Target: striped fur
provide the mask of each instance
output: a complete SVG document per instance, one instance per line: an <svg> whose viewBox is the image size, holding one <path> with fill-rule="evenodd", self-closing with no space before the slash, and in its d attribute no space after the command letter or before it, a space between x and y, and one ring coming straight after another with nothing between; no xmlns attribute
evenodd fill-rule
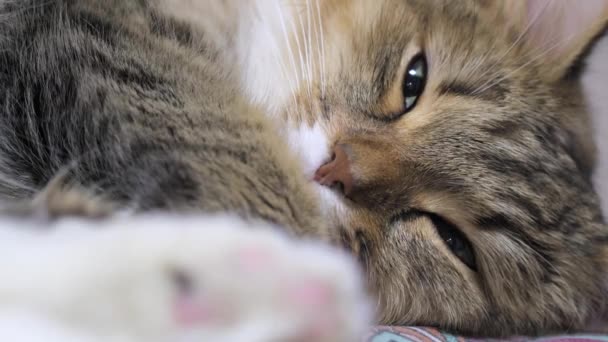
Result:
<svg viewBox="0 0 608 342"><path fill-rule="evenodd" d="M0 198L5 201L29 200L60 174L62 185L87 189L114 205L139 211L155 209L214 212L227 211L280 224L296 234L335 239L354 253L366 268L371 289L377 293L382 324L425 324L469 334L498 336L582 330L607 308L605 280L608 273L608 235L590 179L594 163L586 110L578 80L583 55L606 21L602 11L575 40L565 40L553 57L535 49L536 25L526 26L527 14L502 6L511 3L494 0L390 0L277 2L280 18L265 30L252 29L252 37L234 22L244 17L229 0L207 7L207 1L101 0L4 0L0 4ZM319 208L311 187L287 144L303 149L302 156L319 159L318 144L299 146L297 140L317 136L330 148L338 144L348 147L354 186L349 197L322 188L323 208ZM420 51L426 53L430 71L427 87L415 110L399 117L401 78L407 61ZM436 229L436 215L452 223L471 241L477 262L475 271L466 267L446 247ZM257 50L255 44L256 32L265 37L280 37L280 43ZM252 7L251 25L264 23L266 6ZM234 11L234 15L214 16L215 11Z"/></svg>

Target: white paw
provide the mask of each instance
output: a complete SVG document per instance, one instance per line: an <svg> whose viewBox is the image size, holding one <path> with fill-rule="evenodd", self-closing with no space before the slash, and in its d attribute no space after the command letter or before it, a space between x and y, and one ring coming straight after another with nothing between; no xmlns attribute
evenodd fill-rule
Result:
<svg viewBox="0 0 608 342"><path fill-rule="evenodd" d="M133 336L136 340L191 341L324 341L333 342L358 340L368 326L370 313L357 268L349 258L324 246L306 242L295 242L263 225L253 225L234 218L193 217L189 218L150 216L96 223L97 228L83 228L83 221L64 221L52 232L34 238L35 242L27 244L37 259L15 274L20 275L13 286L0 285L0 306L10 300L13 304L40 310L98 336ZM20 257L34 260L19 249Z"/></svg>

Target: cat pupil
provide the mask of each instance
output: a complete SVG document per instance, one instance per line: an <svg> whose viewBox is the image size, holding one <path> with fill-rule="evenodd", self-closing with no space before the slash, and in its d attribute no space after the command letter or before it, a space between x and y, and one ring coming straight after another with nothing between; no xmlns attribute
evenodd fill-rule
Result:
<svg viewBox="0 0 608 342"><path fill-rule="evenodd" d="M407 68L403 84L403 95L405 99L405 112L407 112L414 108L419 98L423 93L426 82L427 66L426 61L423 55L419 55L414 57Z"/></svg>

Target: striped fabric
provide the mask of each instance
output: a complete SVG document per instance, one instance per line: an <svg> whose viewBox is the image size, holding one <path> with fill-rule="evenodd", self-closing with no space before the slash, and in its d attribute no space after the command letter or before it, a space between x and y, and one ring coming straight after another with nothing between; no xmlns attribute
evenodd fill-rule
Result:
<svg viewBox="0 0 608 342"><path fill-rule="evenodd" d="M471 342L494 341L501 341L495 340L472 339L455 336L441 332L435 329L428 328L406 327L377 327L365 338L365 342ZM548 338L533 339L521 338L510 339L509 342L521 342L525 341L546 342L608 342L608 336L598 336L574 335L572 336L559 336Z"/></svg>

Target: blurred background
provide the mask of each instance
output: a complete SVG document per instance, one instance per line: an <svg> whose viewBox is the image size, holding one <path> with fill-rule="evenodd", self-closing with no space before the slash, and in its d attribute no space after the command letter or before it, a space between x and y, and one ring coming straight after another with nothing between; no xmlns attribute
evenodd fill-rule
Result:
<svg viewBox="0 0 608 342"><path fill-rule="evenodd" d="M608 218L608 35L606 35L596 48L588 66L587 73L584 78L585 89L593 111L596 139L599 149L599 166L595 174L595 179L596 185L602 199L602 205L605 217Z"/></svg>

